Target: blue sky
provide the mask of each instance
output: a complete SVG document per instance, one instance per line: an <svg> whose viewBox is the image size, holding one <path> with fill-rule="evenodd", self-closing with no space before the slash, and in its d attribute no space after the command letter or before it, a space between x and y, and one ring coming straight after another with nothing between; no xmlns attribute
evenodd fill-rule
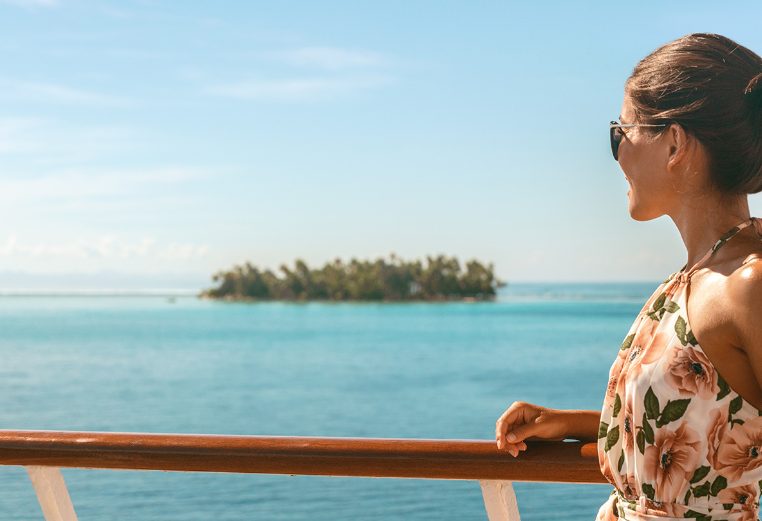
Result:
<svg viewBox="0 0 762 521"><path fill-rule="evenodd" d="M661 44L693 31L720 32L762 53L762 3L736 1L731 10L712 2L568 3L555 2L335 1L267 2L0 0L0 287L152 287L197 288L209 285L211 273L246 260L271 269L299 257L316 266L336 257L374 258L394 252L406 259L439 253L494 262L499 276L508 281L659 281L682 266L686 257L680 237L667 216L647 223L633 221L627 212L627 184L608 147L608 122L619 114L623 84L636 62ZM749 197L753 215L762 216L762 194Z"/></svg>

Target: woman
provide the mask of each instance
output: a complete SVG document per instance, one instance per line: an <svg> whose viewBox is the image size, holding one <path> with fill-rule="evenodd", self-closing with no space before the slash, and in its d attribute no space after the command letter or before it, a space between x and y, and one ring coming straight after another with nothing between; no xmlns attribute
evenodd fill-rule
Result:
<svg viewBox="0 0 762 521"><path fill-rule="evenodd" d="M515 401L496 422L497 447L516 456L527 448L526 439L564 439L597 440L600 467L615 490L599 510L597 520L757 520L762 479L762 219L750 217L747 196L762 191L762 57L722 35L697 33L667 43L639 62L626 82L620 121L611 123L611 149L629 183L629 212L633 219L644 222L667 214L678 228L689 258L681 270L670 275L646 302L615 355L601 411L557 410Z"/></svg>

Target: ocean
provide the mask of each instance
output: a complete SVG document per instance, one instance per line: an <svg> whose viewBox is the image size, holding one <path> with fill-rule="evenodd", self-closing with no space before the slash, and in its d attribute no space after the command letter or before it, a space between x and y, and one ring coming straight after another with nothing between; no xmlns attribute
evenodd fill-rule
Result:
<svg viewBox="0 0 762 521"><path fill-rule="evenodd" d="M495 420L515 399L556 408L600 410L610 365L635 316L660 281L649 283L597 284L515 283L502 290L498 301L477 303L222 303L190 297L54 295L0 296L0 384L2 428L180 433L459 439L494 439ZM477 481L63 469L79 520L126 519L157 520L459 520L487 520ZM545 484L515 482L522 520L592 520L612 489L607 485ZM0 519L39 520L43 516L24 469L0 466Z"/></svg>

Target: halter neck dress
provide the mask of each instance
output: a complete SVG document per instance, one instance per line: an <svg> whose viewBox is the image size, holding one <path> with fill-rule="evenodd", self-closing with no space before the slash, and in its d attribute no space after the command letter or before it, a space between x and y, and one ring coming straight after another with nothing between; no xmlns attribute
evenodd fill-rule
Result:
<svg viewBox="0 0 762 521"><path fill-rule="evenodd" d="M754 521L758 519L760 491L762 484L762 412L729 387L697 342L689 323L686 303L692 274L704 265L711 256L744 228L752 225L762 241L762 219L752 217L728 230L695 265L686 271L687 264L660 284L641 310L623 341L611 369L601 415L597 446L601 472L615 488L599 510L595 521L674 521L688 519L707 521Z"/></svg>

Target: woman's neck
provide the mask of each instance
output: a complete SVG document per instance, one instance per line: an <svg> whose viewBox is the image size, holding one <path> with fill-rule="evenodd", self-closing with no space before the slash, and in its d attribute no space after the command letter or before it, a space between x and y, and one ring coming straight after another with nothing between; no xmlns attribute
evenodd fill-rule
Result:
<svg viewBox="0 0 762 521"><path fill-rule="evenodd" d="M722 234L726 232L736 225L750 218L748 199L746 195L729 197L705 196L698 198L686 198L686 204L674 212L669 213L683 240L688 256L686 270L696 264L712 247Z"/></svg>

